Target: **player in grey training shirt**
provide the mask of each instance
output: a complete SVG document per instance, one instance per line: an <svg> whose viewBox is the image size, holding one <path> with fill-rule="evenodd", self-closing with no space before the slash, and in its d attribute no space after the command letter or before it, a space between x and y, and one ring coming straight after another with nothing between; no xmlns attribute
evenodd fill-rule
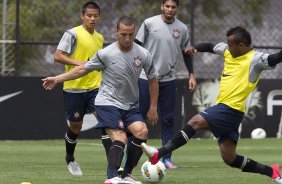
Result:
<svg viewBox="0 0 282 184"><path fill-rule="evenodd" d="M156 78L157 74L154 67L151 54L147 50L140 46L134 43L131 51L124 53L126 52L121 51L119 47L117 47L117 41L104 49L100 50L90 61L85 64L85 68L90 71L98 68L103 70L102 78L103 78L98 94L95 100L95 105L111 105L117 107L121 109L127 110L138 107L139 95L138 86L137 82L142 69L144 68L146 75L149 79Z"/></svg>
<svg viewBox="0 0 282 184"><path fill-rule="evenodd" d="M185 64L189 72L188 82L189 88L192 92L195 89L196 81L194 76L191 56L188 55L183 52L190 44L189 32L186 25L176 18L175 17L179 4L179 0L164 0L161 6L162 14L148 18L142 24L136 36L135 42L138 43L148 49L153 56L154 62L159 75L158 79L159 85L159 98L158 103L160 111L160 119L162 143L164 146L172 137L174 132L173 128L174 126L174 122L176 98L176 81L175 68L178 56L182 52ZM149 106L149 95L148 84L146 80L146 76L144 72L141 73L139 84L140 86L140 111L145 119ZM171 153L170 153L163 157L163 161L167 168L176 168L171 161Z"/></svg>
<svg viewBox="0 0 282 184"><path fill-rule="evenodd" d="M149 81L150 89L150 96L151 103L148 115L149 122L153 125L157 123L158 118L157 111L158 83L156 78L157 74L153 62L152 57L148 51L133 42L134 38L135 26L134 22L128 17L123 17L118 20L116 33L118 41L97 52L93 58L84 65L79 66L68 72L54 77L48 77L44 79L43 85L45 89L52 89L58 83L68 80L78 78L94 70L102 70L103 76L102 82L97 96L95 100L98 123L97 128L105 128L107 133L111 138L113 142L109 152L108 161L107 178L104 183L138 183L131 174L133 169L137 164L142 154L141 143L147 141L148 130L139 111L138 104L139 97L138 90L138 86L137 81L143 68ZM127 131L133 135L132 141L127 144L128 149L127 162L124 168L122 178L118 177L117 170L120 166L123 156L124 148L127 141Z"/></svg>

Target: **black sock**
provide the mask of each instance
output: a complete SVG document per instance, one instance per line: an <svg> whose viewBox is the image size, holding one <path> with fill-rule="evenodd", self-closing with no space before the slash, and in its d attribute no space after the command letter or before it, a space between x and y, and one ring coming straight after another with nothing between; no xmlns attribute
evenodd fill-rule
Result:
<svg viewBox="0 0 282 184"><path fill-rule="evenodd" d="M184 145L192 138L195 133L195 131L190 125L186 124L184 128L176 133L171 140L166 143L162 148L158 149L159 152L158 157L159 155L159 159L165 155L180 147Z"/></svg>
<svg viewBox="0 0 282 184"><path fill-rule="evenodd" d="M65 158L67 163L72 162L75 160L74 157L74 153L77 141L77 139L78 135L74 133L69 129L71 128L69 128L66 133L65 135L65 139L66 153L66 158Z"/></svg>
<svg viewBox="0 0 282 184"><path fill-rule="evenodd" d="M108 158L108 162L107 177L108 179L118 176L117 171L121 164L123 157L124 153L124 149L125 145L123 142L117 140L113 142L111 147L109 151Z"/></svg>
<svg viewBox="0 0 282 184"><path fill-rule="evenodd" d="M111 138L108 136L105 130L105 129L100 130L102 131L101 136L102 143L104 147L106 154L106 155L108 159L108 154L112 144Z"/></svg>
<svg viewBox="0 0 282 184"><path fill-rule="evenodd" d="M231 165L229 166L237 168L242 169L242 172L246 172L257 173L271 177L272 175L272 168L266 165L261 164L249 158L238 155L237 155L235 159Z"/></svg>
<svg viewBox="0 0 282 184"><path fill-rule="evenodd" d="M133 168L137 165L141 157L143 152L141 147L141 143L144 142L146 142L146 140L139 139L133 136L129 139L130 141L127 145L127 157L125 165L124 170L121 177L123 178L125 177L132 172Z"/></svg>

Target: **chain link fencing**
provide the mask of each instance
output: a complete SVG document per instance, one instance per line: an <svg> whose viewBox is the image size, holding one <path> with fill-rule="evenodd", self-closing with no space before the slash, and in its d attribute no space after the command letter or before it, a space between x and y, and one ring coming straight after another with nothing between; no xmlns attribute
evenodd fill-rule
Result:
<svg viewBox="0 0 282 184"><path fill-rule="evenodd" d="M2 76L46 76L59 74L64 72L64 66L53 61L53 55L59 41L66 30L81 24L80 15L82 5L88 1L74 0L54 0L50 1L40 0L32 1L8 0L6 8L6 22L2 19L0 32L2 36L1 46L2 70ZM277 53L282 47L282 24L279 23L282 16L280 8L282 5L282 0L253 0L249 1L239 0L181 0L177 17L187 25L190 31L192 44L207 42L217 43L225 41L225 34L228 29L236 25L241 25L247 28L251 32L253 40L253 46L260 51L265 51L271 53ZM137 22L137 30L144 19L160 13L161 0L96 0L95 2L100 5L101 11L101 21L97 27L97 31L103 34L105 41L105 45L109 44L115 41L115 26L117 21L120 16L125 15L131 16ZM222 58L208 53L201 53L194 56L194 70L197 77L205 79L220 77L221 71L223 64ZM262 78L282 78L281 70L281 66L278 65L276 70L266 71L262 74ZM177 78L183 78L188 74L180 54L177 69ZM0 14L4 14L4 4L5 0L0 3L2 8ZM18 40L13 43L7 42L7 40ZM5 58L5 67L3 64L3 58ZM7 30L4 32L3 26Z"/></svg>

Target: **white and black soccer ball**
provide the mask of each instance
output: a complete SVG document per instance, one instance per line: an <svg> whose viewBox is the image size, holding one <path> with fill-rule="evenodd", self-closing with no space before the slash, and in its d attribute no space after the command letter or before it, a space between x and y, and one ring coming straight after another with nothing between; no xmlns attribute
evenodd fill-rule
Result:
<svg viewBox="0 0 282 184"><path fill-rule="evenodd" d="M141 167L141 171L142 177L146 182L153 183L160 182L165 177L166 173L166 168L164 164L160 161L157 164L153 165L150 161L146 161Z"/></svg>
<svg viewBox="0 0 282 184"><path fill-rule="evenodd" d="M251 133L251 138L254 139L262 139L266 138L266 133L264 129L260 128L258 128L254 129Z"/></svg>

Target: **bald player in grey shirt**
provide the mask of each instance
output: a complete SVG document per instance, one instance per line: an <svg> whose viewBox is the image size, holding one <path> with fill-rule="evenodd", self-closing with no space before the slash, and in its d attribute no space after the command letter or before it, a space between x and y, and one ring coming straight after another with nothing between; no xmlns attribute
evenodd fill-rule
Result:
<svg viewBox="0 0 282 184"><path fill-rule="evenodd" d="M138 107L139 97L138 85L137 81L143 68L148 79L152 79L157 77L157 73L154 67L152 57L148 51L142 47L134 43L131 51L127 52L122 52L117 46L116 42L103 49L98 51L92 59L88 62L85 65L86 70L91 71L97 69L102 70L102 77L103 79L97 96L95 100L95 105L109 105L117 107L121 109L127 110Z"/></svg>
<svg viewBox="0 0 282 184"><path fill-rule="evenodd" d="M116 33L118 41L101 50L97 51L94 57L83 65L77 67L66 73L53 77L48 77L44 79L43 87L48 90L53 89L56 84L67 80L78 78L94 70L102 70L102 82L98 94L95 99L95 106L98 122L97 128L105 128L107 133L113 142L108 154L108 159L107 178L104 183L139 183L132 175L132 170L138 163L142 155L141 143L146 142L148 134L148 129L140 113L138 106L139 96L138 79L143 68L150 83L150 108L148 114L149 121L154 125L158 121L157 106L158 89L157 75L151 54L144 48L133 42L135 30L135 25L131 18L127 17L122 17L118 20ZM119 168L123 157L125 144L127 143L127 132L131 133L133 138L127 145L128 150L127 161L121 179L117 173L117 168Z"/></svg>

